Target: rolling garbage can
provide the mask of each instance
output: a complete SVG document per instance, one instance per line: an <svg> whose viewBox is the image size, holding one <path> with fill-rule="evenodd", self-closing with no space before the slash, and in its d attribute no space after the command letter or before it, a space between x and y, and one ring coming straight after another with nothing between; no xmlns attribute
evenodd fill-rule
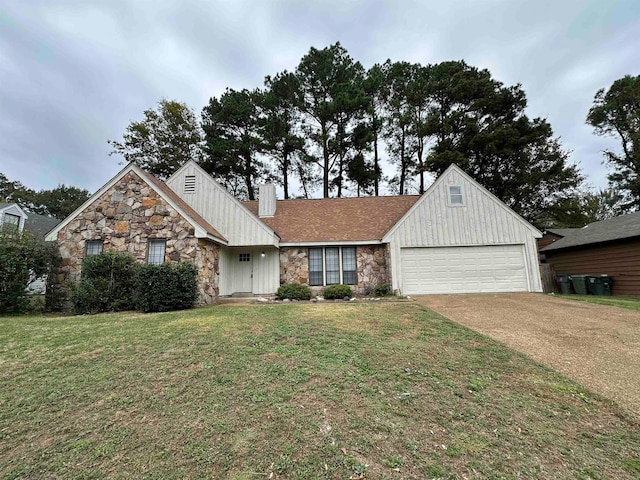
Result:
<svg viewBox="0 0 640 480"><path fill-rule="evenodd" d="M590 293L594 295L607 296L611 296L611 292L613 280L610 276L604 275L598 276L588 276L588 285Z"/></svg>
<svg viewBox="0 0 640 480"><path fill-rule="evenodd" d="M588 275L571 275L572 283L575 290L577 294L581 295L585 295L589 294L588 283Z"/></svg>
<svg viewBox="0 0 640 480"><path fill-rule="evenodd" d="M569 294L573 293L571 286L571 279L570 275L566 274L557 274L556 279L561 294Z"/></svg>

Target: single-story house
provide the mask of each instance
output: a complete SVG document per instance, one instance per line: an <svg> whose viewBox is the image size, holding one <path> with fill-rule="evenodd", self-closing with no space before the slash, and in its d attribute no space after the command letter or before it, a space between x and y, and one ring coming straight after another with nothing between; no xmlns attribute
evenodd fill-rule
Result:
<svg viewBox="0 0 640 480"><path fill-rule="evenodd" d="M612 293L618 295L640 295L640 211L589 224L583 228L573 229L563 229L560 237L540 250L544 256L545 262L551 265L556 274L568 274L607 275L613 278Z"/></svg>
<svg viewBox="0 0 640 480"><path fill-rule="evenodd" d="M453 164L422 196L394 196L322 199L277 200L274 185L261 185L258 201L242 202L235 198L194 162L188 162L164 183L133 164L127 166L46 236L49 241L57 241L63 261L58 280L73 280L79 276L82 258L108 248L131 252L140 262L193 261L198 268L201 303L213 303L220 295L273 295L281 284L291 282L307 284L318 294L327 285L342 283L350 285L357 294L369 293L376 285L391 284L394 291L404 294L542 291L535 240L543 235Z"/></svg>

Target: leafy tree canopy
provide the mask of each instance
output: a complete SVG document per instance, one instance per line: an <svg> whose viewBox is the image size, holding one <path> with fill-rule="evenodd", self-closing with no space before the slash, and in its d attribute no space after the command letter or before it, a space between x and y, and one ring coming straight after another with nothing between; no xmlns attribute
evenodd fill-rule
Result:
<svg viewBox="0 0 640 480"><path fill-rule="evenodd" d="M617 138L620 142L622 152L615 152L607 149L604 153L606 162L611 169L608 179L612 188L617 188L624 197L622 206L624 211L633 211L640 208L640 76L634 77L628 75L615 81L608 90L601 89L596 93L592 107L587 115L587 123L593 126L597 135L610 136Z"/></svg>
<svg viewBox="0 0 640 480"><path fill-rule="evenodd" d="M127 127L121 142L112 140L107 141L113 148L111 154L121 155L127 163L133 162L161 179L166 179L188 160L200 161L203 155L202 148L203 139L200 125L195 114L186 104L173 100L160 100L156 109L149 109L144 111L144 119L140 121L132 121Z"/></svg>

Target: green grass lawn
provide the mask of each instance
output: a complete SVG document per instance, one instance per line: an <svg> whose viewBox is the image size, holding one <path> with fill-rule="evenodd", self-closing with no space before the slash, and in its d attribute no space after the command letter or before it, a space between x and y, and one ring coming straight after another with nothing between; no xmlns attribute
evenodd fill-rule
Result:
<svg viewBox="0 0 640 480"><path fill-rule="evenodd" d="M604 305L624 308L633 310L640 311L640 297L628 296L605 296L583 295L558 295L558 297L563 298L580 301Z"/></svg>
<svg viewBox="0 0 640 480"><path fill-rule="evenodd" d="M578 479L639 478L640 426L618 407L518 353L411 303L387 304L319 304L205 308L184 312L148 315L133 313L57 318L31 317L0 318L0 476L4 478L170 478L295 479L401 478Z"/></svg>

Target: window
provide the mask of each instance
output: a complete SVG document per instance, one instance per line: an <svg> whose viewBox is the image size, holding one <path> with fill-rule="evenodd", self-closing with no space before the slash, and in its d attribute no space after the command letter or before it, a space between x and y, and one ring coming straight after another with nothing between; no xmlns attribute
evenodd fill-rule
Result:
<svg viewBox="0 0 640 480"><path fill-rule="evenodd" d="M341 283L351 285L357 284L356 258L356 247L320 247L309 249L309 286L333 285Z"/></svg>
<svg viewBox="0 0 640 480"><path fill-rule="evenodd" d="M314 286L323 285L323 248L309 248L309 285Z"/></svg>
<svg viewBox="0 0 640 480"><path fill-rule="evenodd" d="M356 261L356 251L355 247L343 247L342 250L342 255L343 283L349 285L353 285L357 284Z"/></svg>
<svg viewBox="0 0 640 480"><path fill-rule="evenodd" d="M185 194L195 193L196 187L196 179L195 175L186 175L184 181L184 190L183 190Z"/></svg>
<svg viewBox="0 0 640 480"><path fill-rule="evenodd" d="M240 253L239 256L239 262L250 262L251 258L251 254L249 253Z"/></svg>
<svg viewBox="0 0 640 480"><path fill-rule="evenodd" d="M326 285L339 284L340 282L340 267L339 252L339 248L335 247L328 247L325 249L326 267Z"/></svg>
<svg viewBox="0 0 640 480"><path fill-rule="evenodd" d="M86 242L86 256L92 256L101 254L103 250L103 240L90 240Z"/></svg>
<svg viewBox="0 0 640 480"><path fill-rule="evenodd" d="M166 240L162 239L150 239L148 243L148 264L156 264L158 265L164 263L165 259Z"/></svg>
<svg viewBox="0 0 640 480"><path fill-rule="evenodd" d="M449 186L449 200L450 205L463 205L463 200L462 187L460 186Z"/></svg>
<svg viewBox="0 0 640 480"><path fill-rule="evenodd" d="M20 219L21 217L13 214L5 213L4 215L3 228L11 232L17 232L19 229Z"/></svg>

